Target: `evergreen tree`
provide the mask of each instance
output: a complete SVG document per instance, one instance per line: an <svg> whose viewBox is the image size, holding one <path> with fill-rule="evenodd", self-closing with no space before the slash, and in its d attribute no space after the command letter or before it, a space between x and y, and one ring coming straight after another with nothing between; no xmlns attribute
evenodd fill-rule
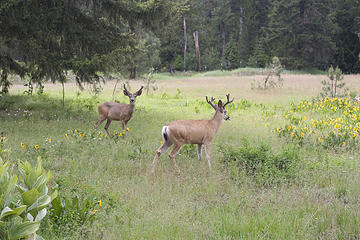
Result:
<svg viewBox="0 0 360 240"><path fill-rule="evenodd" d="M24 64L22 70L33 78L33 82L45 79L64 82L68 71L72 71L75 75L78 83L99 81L98 72L108 72L114 70L119 65L127 61L126 57L134 51L137 40L133 33L134 27L140 24L147 29L153 30L165 23L164 19L172 14L172 0L160 0L150 1L134 0L130 1L124 0L111 1L107 0L80 0L76 1L34 0L25 1L5 0L0 3L0 29L1 33L0 40L0 67L4 72L8 69L18 73L22 72L10 66L12 62ZM11 59L5 63L4 59Z"/></svg>
<svg viewBox="0 0 360 240"><path fill-rule="evenodd" d="M339 27L335 37L337 47L336 58L336 64L346 73L360 73L360 61L359 57L360 49L360 35L357 34L360 32L360 1L356 0L338 0L335 11L336 21Z"/></svg>
<svg viewBox="0 0 360 240"><path fill-rule="evenodd" d="M292 69L310 68L311 67L315 68L326 69L333 60L336 47L333 38L336 28L331 13L331 9L333 1L329 0L274 0L269 16L269 25L267 29L266 39L271 55L278 56L286 67Z"/></svg>
<svg viewBox="0 0 360 240"><path fill-rule="evenodd" d="M226 45L225 51L222 60L222 69L231 70L231 69L235 69L239 67L241 62L240 61L240 54L236 45L235 41L232 39L230 39L230 40Z"/></svg>

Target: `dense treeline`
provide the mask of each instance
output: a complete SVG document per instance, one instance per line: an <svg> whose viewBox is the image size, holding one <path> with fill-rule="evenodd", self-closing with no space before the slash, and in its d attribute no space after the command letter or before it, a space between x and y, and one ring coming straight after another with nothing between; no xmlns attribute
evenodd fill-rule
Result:
<svg viewBox="0 0 360 240"><path fill-rule="evenodd" d="M232 69L240 67L265 67L273 57L277 56L287 69L326 69L331 65L339 66L346 73L360 73L360 0L173 0L153 0L149 1L137 0L84 0L74 1L34 0L28 1L0 0L0 84L4 93L9 85L8 74L16 74L27 77L36 82L47 80L64 82L69 71L74 73L78 83L99 81L102 77L98 73L120 72L134 79L137 73L147 72L151 66L161 70L197 70L193 33L198 31L201 70Z"/></svg>
<svg viewBox="0 0 360 240"><path fill-rule="evenodd" d="M248 66L257 67L264 67L274 55L278 57L287 69L305 69L309 68L326 69L331 65L338 65L345 73L358 73L360 69L359 53L360 49L360 1L355 0L211 0L195 0L190 2L189 12L183 13L187 20L188 38L188 49L186 70L195 70L194 49L191 34L195 31L199 31L201 58L203 69L229 69ZM176 69L183 70L183 56L181 45L183 41L182 30L182 18L172 24L173 28L178 28L177 34L167 35L166 31L161 38L162 46L162 62L168 62L174 65ZM170 43L174 46L170 52L168 43L170 36L172 41L179 44Z"/></svg>

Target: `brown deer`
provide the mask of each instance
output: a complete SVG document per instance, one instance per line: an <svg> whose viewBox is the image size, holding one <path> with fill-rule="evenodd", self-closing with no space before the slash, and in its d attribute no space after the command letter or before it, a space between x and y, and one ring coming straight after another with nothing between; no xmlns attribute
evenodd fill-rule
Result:
<svg viewBox="0 0 360 240"><path fill-rule="evenodd" d="M213 103L215 99L212 96L210 102L206 95L206 101L215 109L215 113L210 120L174 120L167 125L163 126L162 131L163 143L157 151L152 165L152 172L154 175L158 157L173 144L175 145L169 155L169 156L172 161L177 172L181 172L175 160L175 156L184 144L197 144L197 149L198 159L201 160L202 156L202 146L205 145L206 158L208 163L209 168L211 171L210 152L210 144L214 137L223 120L231 120L225 109L226 105L234 101L234 97L230 102L230 94L226 94L227 101L224 105L220 99L217 106Z"/></svg>
<svg viewBox="0 0 360 240"><path fill-rule="evenodd" d="M122 129L125 130L128 122L131 118L135 108L136 97L140 96L142 93L143 86L135 93L133 94L129 92L126 88L125 83L124 85L124 89L123 91L124 95L129 97L130 103L131 104L123 104L116 102L105 102L99 105L98 108L99 116L99 120L95 123L94 127L95 129L106 119L107 121L104 128L109 136L110 136L108 129L112 121L121 121L122 125Z"/></svg>

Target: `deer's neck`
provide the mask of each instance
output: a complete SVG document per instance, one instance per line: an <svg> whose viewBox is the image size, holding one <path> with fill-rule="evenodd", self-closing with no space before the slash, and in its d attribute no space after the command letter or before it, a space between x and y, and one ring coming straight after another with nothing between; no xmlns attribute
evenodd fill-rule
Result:
<svg viewBox="0 0 360 240"><path fill-rule="evenodd" d="M215 131L215 133L216 133L220 126L222 121L223 121L223 117L219 110L216 110L215 114L214 115L210 121L211 125L214 127Z"/></svg>
<svg viewBox="0 0 360 240"><path fill-rule="evenodd" d="M128 105L128 109L131 114L132 114L135 108L135 103L131 103L129 104Z"/></svg>

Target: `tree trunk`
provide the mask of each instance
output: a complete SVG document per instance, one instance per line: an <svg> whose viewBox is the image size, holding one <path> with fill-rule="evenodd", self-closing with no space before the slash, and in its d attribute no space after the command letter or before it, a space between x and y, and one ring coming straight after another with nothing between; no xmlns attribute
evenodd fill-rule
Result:
<svg viewBox="0 0 360 240"><path fill-rule="evenodd" d="M64 101L65 91L64 84L64 80L61 80L62 88L62 105L64 109Z"/></svg>
<svg viewBox="0 0 360 240"><path fill-rule="evenodd" d="M197 67L197 71L199 72L201 71L200 58L199 42L198 41L198 31L195 31L193 34L195 43L196 57Z"/></svg>
<svg viewBox="0 0 360 240"><path fill-rule="evenodd" d="M136 67L134 67L130 69L130 74L129 79L135 79L136 77Z"/></svg>
<svg viewBox="0 0 360 240"><path fill-rule="evenodd" d="M120 80L120 78L117 78L113 91L112 98L113 102L114 100L114 96L118 83Z"/></svg>
<svg viewBox="0 0 360 240"><path fill-rule="evenodd" d="M224 56L225 52L226 43L225 34L225 28L223 22L221 25L221 29L222 45L222 51L221 56Z"/></svg>
<svg viewBox="0 0 360 240"><path fill-rule="evenodd" d="M244 23L243 18L243 11L244 13L243 8L240 8L240 12L239 25L239 34L241 37L243 30L243 21Z"/></svg>
<svg viewBox="0 0 360 240"><path fill-rule="evenodd" d="M10 81L8 79L8 74L7 70L2 70L0 82L0 85L2 89L1 88L1 93L6 94L9 92Z"/></svg>
<svg viewBox="0 0 360 240"><path fill-rule="evenodd" d="M184 24L184 63L183 67L184 69L184 73L186 70L186 59L187 45L187 41L186 26L186 18L187 17L183 16Z"/></svg>

